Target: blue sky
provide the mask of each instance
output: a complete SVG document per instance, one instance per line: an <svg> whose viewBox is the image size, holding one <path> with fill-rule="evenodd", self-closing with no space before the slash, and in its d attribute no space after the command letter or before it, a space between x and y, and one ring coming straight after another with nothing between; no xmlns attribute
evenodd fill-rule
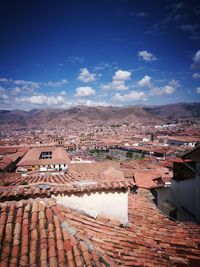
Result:
<svg viewBox="0 0 200 267"><path fill-rule="evenodd" d="M126 106L139 104L146 105L156 105L180 102L196 102L200 100L200 2L190 0L176 1L164 0L160 1L112 0L81 1L75 0L20 0L16 1L9 0L0 2L0 30L1 34L0 51L0 109L64 108L69 108L76 105L103 106Z"/></svg>

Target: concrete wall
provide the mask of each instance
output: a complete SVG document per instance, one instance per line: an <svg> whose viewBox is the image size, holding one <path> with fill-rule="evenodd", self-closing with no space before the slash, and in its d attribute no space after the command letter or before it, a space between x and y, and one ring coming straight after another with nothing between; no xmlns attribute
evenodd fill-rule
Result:
<svg viewBox="0 0 200 267"><path fill-rule="evenodd" d="M78 210L83 211L88 214L94 217L98 215L103 215L107 216L111 218L119 219L122 223L127 223L128 221L128 192L95 192L90 194L74 195L69 196L63 195L56 196L54 197L57 201L59 203L67 207Z"/></svg>
<svg viewBox="0 0 200 267"><path fill-rule="evenodd" d="M172 181L171 187L167 188L165 188L157 189L157 205L160 210L169 215L170 209L166 204L166 200L173 204L177 207L177 219L182 220L190 220L194 219L194 216L200 223L200 177L196 174L195 178L187 180L181 181ZM197 166L197 171L199 171L200 169L200 163L198 163ZM193 216L190 215L191 212Z"/></svg>

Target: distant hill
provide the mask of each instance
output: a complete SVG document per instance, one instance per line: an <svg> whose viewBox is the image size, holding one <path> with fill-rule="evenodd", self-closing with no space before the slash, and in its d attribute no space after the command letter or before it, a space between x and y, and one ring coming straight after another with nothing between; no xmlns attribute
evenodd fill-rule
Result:
<svg viewBox="0 0 200 267"><path fill-rule="evenodd" d="M144 109L146 112L158 117L172 120L179 119L188 118L186 119L193 118L200 118L200 103L177 103L179 104L174 104L166 105L151 107L145 107Z"/></svg>
<svg viewBox="0 0 200 267"><path fill-rule="evenodd" d="M196 118L200 118L200 103L196 103L188 104L184 103L175 104L150 107L141 106L123 107L95 107L79 106L68 109L34 109L29 111L15 110L10 111L6 110L0 110L0 125L2 129L6 126L13 128L20 128L43 126L52 126L69 124L76 123L83 123L83 124L92 122L105 123L120 123L124 122L133 123L146 123L153 122L151 123L167 122L170 120L175 120L179 118L189 118L187 119Z"/></svg>

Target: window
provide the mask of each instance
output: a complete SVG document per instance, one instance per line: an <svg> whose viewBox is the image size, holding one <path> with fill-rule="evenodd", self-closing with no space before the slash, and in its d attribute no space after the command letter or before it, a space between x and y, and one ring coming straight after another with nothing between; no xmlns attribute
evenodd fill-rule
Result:
<svg viewBox="0 0 200 267"><path fill-rule="evenodd" d="M48 151L46 152L41 152L39 159L52 159L52 151Z"/></svg>

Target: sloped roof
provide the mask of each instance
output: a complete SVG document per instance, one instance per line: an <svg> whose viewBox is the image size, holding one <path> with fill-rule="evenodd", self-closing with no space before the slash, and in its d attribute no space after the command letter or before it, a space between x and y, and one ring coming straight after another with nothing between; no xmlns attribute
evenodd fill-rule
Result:
<svg viewBox="0 0 200 267"><path fill-rule="evenodd" d="M98 266L101 262L101 256L97 256L96 251L92 251L88 248L87 244L75 237L72 230L65 219L61 217L61 214L57 212L55 204L51 201L39 200L38 201L9 202L0 205L0 236L1 246L0 261L3 266L51 266Z"/></svg>
<svg viewBox="0 0 200 267"><path fill-rule="evenodd" d="M123 227L117 220L111 220L107 217L98 216L94 218L74 210L59 205L52 199L42 199L4 202L0 204L0 240L1 244L0 261L2 265L29 266L121 266L198 266L200 263L200 250L199 246L200 238L200 226L196 225L189 225L193 230L191 231L180 223L175 222L170 220L162 214L142 196L138 194L129 194L129 225Z"/></svg>
<svg viewBox="0 0 200 267"><path fill-rule="evenodd" d="M38 148L33 148L29 150L28 151L25 155L20 161L17 165L18 166L27 166L40 165L59 164L64 164L64 163L68 164L70 161L70 159L66 151L63 147L36 147ZM40 154L43 152L52 152L52 158L50 159L40 159Z"/></svg>
<svg viewBox="0 0 200 267"><path fill-rule="evenodd" d="M96 192L100 191L119 190L125 190L135 185L133 181L118 180L110 182L108 181L93 181L95 182L84 180L82 181L77 181L72 183L66 184L61 184L42 183L30 184L26 186L20 185L22 186L0 186L0 201L32 198L41 197L50 197L54 195L63 194L70 195L68 194L87 193Z"/></svg>
<svg viewBox="0 0 200 267"><path fill-rule="evenodd" d="M119 221L103 216L92 217L82 212L65 207L59 204L53 199L56 194L78 194L112 190L126 190L136 184L130 179L117 179L111 176L100 176L100 166L98 171L87 173L85 168L84 173L73 171L65 175L34 175L22 177L17 182L16 178L11 182L12 186L0 186L0 264L7 266L12 264L15 266L114 266L200 266L200 226L192 223L186 225L170 220L164 215L138 191L138 195L128 193L128 211L129 225L122 225ZM26 181L28 185L22 185Z"/></svg>
<svg viewBox="0 0 200 267"><path fill-rule="evenodd" d="M3 159L0 160L0 169L4 169L10 165L13 161L10 157L6 156L4 156Z"/></svg>
<svg viewBox="0 0 200 267"><path fill-rule="evenodd" d="M137 161L131 161L127 163L122 165L122 169L127 176L126 172L128 171L129 175L129 177L134 176L134 180L137 186L141 188L148 188L148 189L157 187L157 183L154 181L159 178L160 178L164 180L168 179L168 182L172 180L172 172L167 168L158 163L148 162L143 162L139 160Z"/></svg>

